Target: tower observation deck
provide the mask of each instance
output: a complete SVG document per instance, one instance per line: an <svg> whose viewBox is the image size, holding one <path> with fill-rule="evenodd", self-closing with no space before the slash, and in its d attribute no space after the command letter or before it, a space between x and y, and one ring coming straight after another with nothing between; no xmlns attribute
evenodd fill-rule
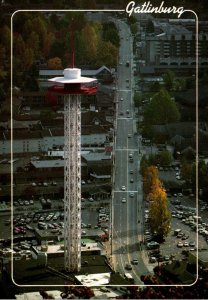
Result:
<svg viewBox="0 0 208 300"><path fill-rule="evenodd" d="M95 94L97 91L96 79L85 77L81 77L81 70L77 68L67 68L63 70L64 77L56 77L48 80L55 83L48 90L53 93L63 95L64 97L64 136L65 140L64 145L64 157L65 161L64 168L64 259L65 269L70 272L78 272L81 267L81 159L80 155L81 151L81 95L86 95Z"/></svg>

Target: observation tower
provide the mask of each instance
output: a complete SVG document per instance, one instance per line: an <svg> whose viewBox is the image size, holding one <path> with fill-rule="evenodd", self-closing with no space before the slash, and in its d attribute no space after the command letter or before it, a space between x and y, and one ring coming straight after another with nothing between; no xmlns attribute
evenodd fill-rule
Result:
<svg viewBox="0 0 208 300"><path fill-rule="evenodd" d="M81 96L86 95L95 94L97 91L96 79L85 77L81 77L81 69L74 68L74 50L71 51L71 67L63 70L63 77L56 77L48 80L55 83L54 85L48 88L49 92L62 95L64 96L64 136L65 140L64 145L64 157L65 161L64 168L64 261L65 269L70 272L78 272L81 267L81 159L80 155L81 151Z"/></svg>

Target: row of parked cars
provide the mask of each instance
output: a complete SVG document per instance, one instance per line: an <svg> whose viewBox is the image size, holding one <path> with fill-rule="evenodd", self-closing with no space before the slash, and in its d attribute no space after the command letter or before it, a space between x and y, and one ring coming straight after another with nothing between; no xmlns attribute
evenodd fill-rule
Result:
<svg viewBox="0 0 208 300"><path fill-rule="evenodd" d="M55 186L57 185L57 182L55 181L50 182L52 183L45 182L41 182L35 183L37 182L32 182L32 184L30 185L35 186L45 186L46 187L50 185Z"/></svg>
<svg viewBox="0 0 208 300"><path fill-rule="evenodd" d="M27 200L19 199L15 201L14 200L13 205L17 207L20 206L26 206L33 205L34 204L34 200L33 199Z"/></svg>

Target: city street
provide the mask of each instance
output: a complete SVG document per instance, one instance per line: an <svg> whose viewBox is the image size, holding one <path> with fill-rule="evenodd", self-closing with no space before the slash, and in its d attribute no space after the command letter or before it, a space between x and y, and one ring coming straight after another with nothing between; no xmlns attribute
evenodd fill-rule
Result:
<svg viewBox="0 0 208 300"><path fill-rule="evenodd" d="M117 107L116 130L114 149L115 158L114 165L114 183L113 192L112 215L112 251L114 268L121 273L127 272L127 264L132 266L132 275L135 280L135 284L142 284L140 276L149 272L139 255L140 247L142 218L141 211L142 201L141 180L139 177L139 164L138 139L135 134L134 121L133 96L132 89L132 59L133 61L132 40L128 26L124 23L119 21L118 25L120 29L121 43L119 57L119 61L117 83ZM138 264L130 265L133 259L138 260Z"/></svg>

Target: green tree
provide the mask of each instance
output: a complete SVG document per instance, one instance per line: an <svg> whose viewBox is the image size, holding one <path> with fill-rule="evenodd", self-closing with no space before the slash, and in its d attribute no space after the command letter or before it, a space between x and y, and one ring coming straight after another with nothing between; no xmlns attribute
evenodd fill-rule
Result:
<svg viewBox="0 0 208 300"><path fill-rule="evenodd" d="M43 47L44 45L44 41L46 37L47 31L47 26L46 22L43 17L39 16L35 17L32 21L32 25L33 31L34 31L38 34L40 42L40 47Z"/></svg>
<svg viewBox="0 0 208 300"><path fill-rule="evenodd" d="M192 174L192 163L186 162L188 161L183 161L181 165L181 175L183 179L190 183L191 182Z"/></svg>
<svg viewBox="0 0 208 300"><path fill-rule="evenodd" d="M131 24L130 27L131 32L133 35L137 34L138 30L138 26L135 22L135 24Z"/></svg>
<svg viewBox="0 0 208 300"><path fill-rule="evenodd" d="M144 112L144 124L150 124L154 125L158 124L166 124L174 122L177 122L180 118L180 113L176 104L174 100L172 100L169 94L166 90L162 89L162 90L154 95L150 103L147 107Z"/></svg>
<svg viewBox="0 0 208 300"><path fill-rule="evenodd" d="M162 151L159 155L159 163L163 166L168 166L172 163L173 159L171 152L167 151L169 150L166 150Z"/></svg>
<svg viewBox="0 0 208 300"><path fill-rule="evenodd" d="M138 108L141 106L142 102L142 98L140 93L136 92L135 91L134 98L134 103L135 107L139 107Z"/></svg>
<svg viewBox="0 0 208 300"><path fill-rule="evenodd" d="M85 44L86 53L87 55L86 59L90 60L92 62L93 60L94 62L97 55L98 44L99 38L96 32L95 28L88 23L82 30L82 37Z"/></svg>
<svg viewBox="0 0 208 300"><path fill-rule="evenodd" d="M165 74L163 76L163 80L165 84L166 88L168 91L172 90L174 85L175 75L173 71L169 70L167 70Z"/></svg>
<svg viewBox="0 0 208 300"><path fill-rule="evenodd" d="M114 23L112 22L108 22L110 23L104 23L103 26L103 32L102 36L104 41L108 42L108 41L110 42L117 47L119 47L120 41L120 40L119 36L118 31Z"/></svg>
<svg viewBox="0 0 208 300"><path fill-rule="evenodd" d="M105 65L109 67L115 67L117 63L118 51L118 50L111 42L107 42L101 41L98 47L97 58L96 62L98 66L103 65Z"/></svg>
<svg viewBox="0 0 208 300"><path fill-rule="evenodd" d="M145 171L149 165L149 162L145 155L143 155L140 162L140 172L143 177L145 173Z"/></svg>

